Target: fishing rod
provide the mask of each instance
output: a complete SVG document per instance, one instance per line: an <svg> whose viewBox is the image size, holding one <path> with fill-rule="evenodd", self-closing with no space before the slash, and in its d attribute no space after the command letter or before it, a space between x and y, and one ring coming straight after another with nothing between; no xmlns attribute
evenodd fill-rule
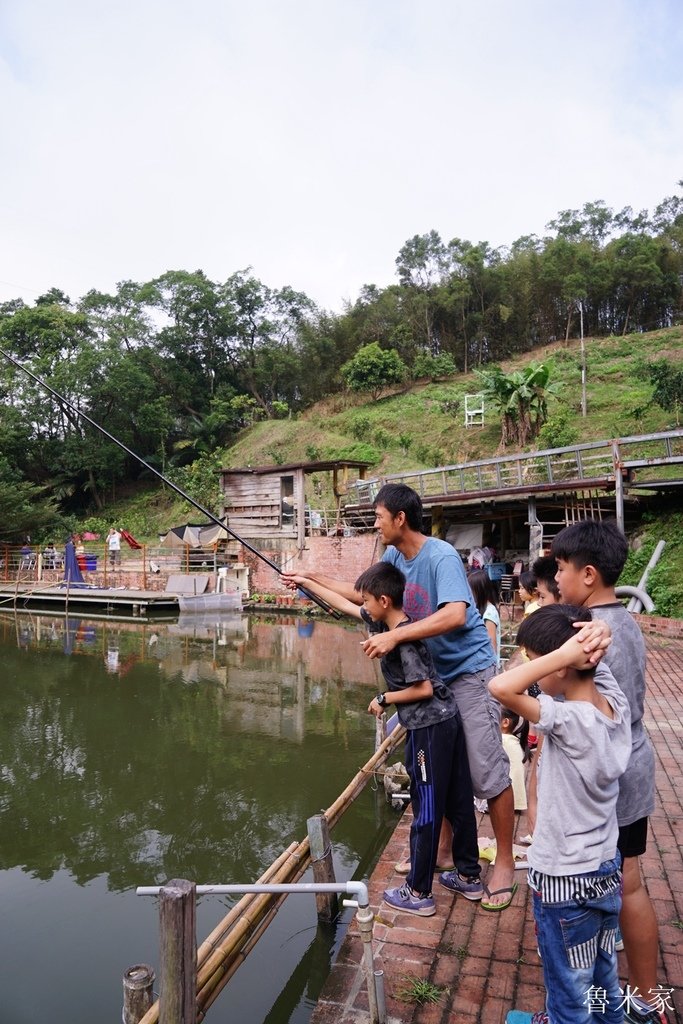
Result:
<svg viewBox="0 0 683 1024"><path fill-rule="evenodd" d="M279 575L284 575L281 567L209 511L172 481L129 448L121 441L84 412L73 405L45 381L4 350L0 349L0 354L58 400L66 408L87 422L139 463L215 524L224 530L253 554L263 561ZM339 619L340 613L326 604L321 598L309 591L303 586L299 586L300 591L328 614Z"/></svg>

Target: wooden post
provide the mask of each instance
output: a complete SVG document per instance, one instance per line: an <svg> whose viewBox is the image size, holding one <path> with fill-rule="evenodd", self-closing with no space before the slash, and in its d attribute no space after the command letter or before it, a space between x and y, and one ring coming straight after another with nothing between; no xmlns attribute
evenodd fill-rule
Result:
<svg viewBox="0 0 683 1024"><path fill-rule="evenodd" d="M431 530L431 536L439 538L444 538L443 521L443 505L434 505L431 510L432 521Z"/></svg>
<svg viewBox="0 0 683 1024"><path fill-rule="evenodd" d="M138 964L127 969L123 976L123 1002L122 1024L138 1024L154 1001L153 992L153 986L155 975L152 967L145 964Z"/></svg>
<svg viewBox="0 0 683 1024"><path fill-rule="evenodd" d="M161 889L159 910L160 920L160 1024L196 1024L196 908L195 883L182 879L174 879Z"/></svg>
<svg viewBox="0 0 683 1024"><path fill-rule="evenodd" d="M315 883L328 883L336 881L335 877L328 824L324 813L310 817L307 821L307 829L310 847L310 853L314 879ZM331 922L338 914L338 901L336 893L315 893L318 919L325 922Z"/></svg>

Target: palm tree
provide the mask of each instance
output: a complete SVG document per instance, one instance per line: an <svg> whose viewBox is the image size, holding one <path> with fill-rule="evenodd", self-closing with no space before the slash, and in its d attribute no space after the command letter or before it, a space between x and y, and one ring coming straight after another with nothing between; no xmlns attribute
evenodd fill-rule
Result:
<svg viewBox="0 0 683 1024"><path fill-rule="evenodd" d="M515 442L519 447L525 447L531 439L537 436L548 415L547 397L557 394L557 385L550 382L552 370L550 364L532 363L527 367L507 374L498 367L476 372L482 382L482 391L485 399L492 403L500 410L502 430L501 443L505 446Z"/></svg>

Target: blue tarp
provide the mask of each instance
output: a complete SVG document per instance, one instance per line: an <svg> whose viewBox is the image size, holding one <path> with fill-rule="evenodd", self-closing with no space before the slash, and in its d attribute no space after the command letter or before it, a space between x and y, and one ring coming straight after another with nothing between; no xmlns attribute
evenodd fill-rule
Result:
<svg viewBox="0 0 683 1024"><path fill-rule="evenodd" d="M65 546L64 571L64 580L74 583L84 583L81 571L78 564L75 552L75 548L73 543L70 539Z"/></svg>

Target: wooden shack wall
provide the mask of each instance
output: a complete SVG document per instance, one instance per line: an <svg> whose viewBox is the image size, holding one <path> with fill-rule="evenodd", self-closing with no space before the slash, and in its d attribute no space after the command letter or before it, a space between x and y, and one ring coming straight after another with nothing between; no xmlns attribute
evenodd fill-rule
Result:
<svg viewBox="0 0 683 1024"><path fill-rule="evenodd" d="M281 474L225 474L222 478L224 505L230 528L248 536L265 536L281 532ZM284 532L294 532L293 524L291 529Z"/></svg>

